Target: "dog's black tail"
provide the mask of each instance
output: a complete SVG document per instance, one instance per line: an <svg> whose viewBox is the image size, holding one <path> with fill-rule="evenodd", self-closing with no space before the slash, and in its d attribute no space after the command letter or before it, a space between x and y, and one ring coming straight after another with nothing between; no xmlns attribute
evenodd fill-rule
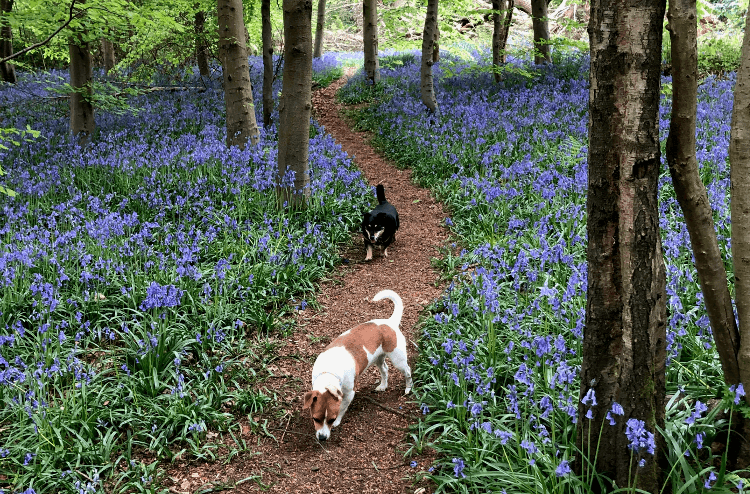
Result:
<svg viewBox="0 0 750 494"><path fill-rule="evenodd" d="M387 202L385 196L384 190L384 186L382 184L378 184L376 188L376 193L379 204L383 204L383 203Z"/></svg>

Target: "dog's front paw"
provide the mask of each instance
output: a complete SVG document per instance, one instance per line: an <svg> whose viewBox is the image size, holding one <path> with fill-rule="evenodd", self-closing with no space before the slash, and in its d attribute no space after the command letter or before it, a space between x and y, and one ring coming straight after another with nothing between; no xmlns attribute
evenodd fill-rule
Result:
<svg viewBox="0 0 750 494"><path fill-rule="evenodd" d="M409 387L405 388L405 390L404 395L408 395L410 393L411 389L412 388Z"/></svg>
<svg viewBox="0 0 750 494"><path fill-rule="evenodd" d="M375 389L376 392L380 392L385 391L387 387L387 383L380 383Z"/></svg>
<svg viewBox="0 0 750 494"><path fill-rule="evenodd" d="M340 417L338 418L337 418L331 426L332 428L335 427L339 426L341 422L342 418Z"/></svg>

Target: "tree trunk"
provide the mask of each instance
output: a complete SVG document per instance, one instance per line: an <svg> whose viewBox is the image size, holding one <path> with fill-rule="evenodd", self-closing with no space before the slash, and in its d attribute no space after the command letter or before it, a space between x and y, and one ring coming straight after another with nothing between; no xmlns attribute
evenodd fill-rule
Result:
<svg viewBox="0 0 750 494"><path fill-rule="evenodd" d="M507 43L507 39L513 10L513 0L492 0L492 9L496 11L493 15L493 30L492 45L494 77L495 81L499 83L502 79L500 68L506 61L506 55L505 51Z"/></svg>
<svg viewBox="0 0 750 494"><path fill-rule="evenodd" d="M310 194L309 184L308 155L311 110L312 60L312 37L311 28L312 0L283 0L284 32L284 66L282 80L282 93L280 105L280 115L278 149L278 177L277 196L279 204L296 209L304 207ZM294 172L293 185L288 184L288 174Z"/></svg>
<svg viewBox="0 0 750 494"><path fill-rule="evenodd" d="M533 33L534 37L534 56L535 64L551 63L549 40L550 40L548 20L548 13L547 0L531 0Z"/></svg>
<svg viewBox="0 0 750 494"><path fill-rule="evenodd" d="M734 270L736 306L739 322L740 342L738 355L740 378L746 389L746 401L750 404L750 29L750 10L748 10L742 49L741 65L737 73L734 95L734 102L730 132L729 157L730 165L732 242L731 246ZM747 452L750 448L746 439L741 446L744 450L739 456L746 464L750 456ZM745 421L745 433L750 432L749 421ZM747 465L737 465L743 467Z"/></svg>
<svg viewBox="0 0 750 494"><path fill-rule="evenodd" d="M226 111L227 139L227 146L238 145L242 150L249 140L254 146L259 140L259 134L255 114L251 83L249 75L249 65L247 52L242 0L217 0L217 4L219 27L219 50L222 61Z"/></svg>
<svg viewBox="0 0 750 494"><path fill-rule="evenodd" d="M325 12L326 0L318 0L317 17L315 36L314 49L314 57L317 58L321 57L323 53L322 49L324 32L325 30Z"/></svg>
<svg viewBox="0 0 750 494"><path fill-rule="evenodd" d="M13 55L12 36L12 30L10 25L0 22L0 59ZM0 73L4 82L16 84L17 78L15 70L15 66L7 62L4 62L0 64ZM11 12L13 5L13 0L0 0L0 19L6 14Z"/></svg>
<svg viewBox="0 0 750 494"><path fill-rule="evenodd" d="M515 2L514 0L508 0L508 6L505 19L503 23L504 25L502 43L501 45L503 50L501 58L502 64L506 63L506 55L505 50L507 46L507 42L508 38L514 10Z"/></svg>
<svg viewBox="0 0 750 494"><path fill-rule="evenodd" d="M74 36L69 41L70 71L70 84L74 91L70 93L69 103L70 111L70 131L73 136L77 136L80 145L84 147L88 144L95 129L94 110L91 100L92 94L92 60L89 43L81 41L81 36Z"/></svg>
<svg viewBox="0 0 750 494"><path fill-rule="evenodd" d="M439 25L436 25L434 35L433 52L433 56L432 58L433 64L438 62L440 58L440 47L439 43L440 35Z"/></svg>
<svg viewBox="0 0 750 494"><path fill-rule="evenodd" d="M262 39L263 67L264 67L263 86L263 123L266 128L270 126L272 122L271 117L273 106L273 88L274 77L273 58L272 29L270 9L270 0L262 0L261 5Z"/></svg>
<svg viewBox="0 0 750 494"><path fill-rule="evenodd" d="M207 78L210 74L209 61L209 48L206 41L205 28L205 12L201 10L196 10L194 18L195 48L195 54L200 75ZM199 9L200 5L196 4L195 8Z"/></svg>
<svg viewBox="0 0 750 494"><path fill-rule="evenodd" d="M699 173L696 156L697 65L697 13L695 0L672 0L668 14L668 28L670 33L673 77L673 101L669 135L666 147L667 159L677 199L684 214L706 307L726 382L730 385L740 383L737 353L740 339L734 315L724 262L719 247L707 192Z"/></svg>
<svg viewBox="0 0 750 494"><path fill-rule="evenodd" d="M421 94L422 102L426 105L429 110L433 112L437 110L437 103L434 91L432 68L433 62L433 47L437 28L438 6L438 0L428 0L424 29L423 34L421 68Z"/></svg>
<svg viewBox="0 0 750 494"><path fill-rule="evenodd" d="M105 73L109 73L114 67L116 63L115 58L115 51L113 42L110 40L105 38L101 38L101 49L102 57L105 69Z"/></svg>
<svg viewBox="0 0 750 494"><path fill-rule="evenodd" d="M375 84L380 82L380 77L378 53L377 16L377 0L363 0L363 29L364 51L364 67L367 78Z"/></svg>
<svg viewBox="0 0 750 494"><path fill-rule="evenodd" d="M577 447L594 465L595 471L612 479L622 488L631 484L647 492L658 492L662 485L662 467L666 459L664 439L656 430L664 427L665 408L666 324L665 274L659 228L658 183L660 156L658 121L662 26L666 1L633 3L626 0L595 0L592 5L589 29L591 56L589 108L590 120L587 214L588 244L587 250L588 270L586 322L583 341ZM631 465L625 423L631 419L643 420L647 431L655 435L655 459L646 451L635 452L635 460ZM615 416L617 425L611 426L605 418L615 401L624 409L624 416ZM575 463L578 473L588 480L592 471L580 457ZM597 407L583 399L589 391L596 392ZM643 468L637 465L639 459L647 460ZM590 408L593 415L591 419L584 417ZM602 487L593 483L595 492Z"/></svg>

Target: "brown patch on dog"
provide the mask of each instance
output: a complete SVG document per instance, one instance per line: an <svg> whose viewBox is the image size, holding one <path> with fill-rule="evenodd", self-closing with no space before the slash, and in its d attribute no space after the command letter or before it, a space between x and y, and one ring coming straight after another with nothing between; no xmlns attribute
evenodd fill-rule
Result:
<svg viewBox="0 0 750 494"><path fill-rule="evenodd" d="M368 322L355 327L348 332L338 337L327 346L325 350L335 347L343 347L351 354L355 361L355 371L358 376L368 365L368 358L367 353L372 354L381 346L385 352L391 352L397 347L397 340L396 333L392 328L387 325L378 325L374 323Z"/></svg>

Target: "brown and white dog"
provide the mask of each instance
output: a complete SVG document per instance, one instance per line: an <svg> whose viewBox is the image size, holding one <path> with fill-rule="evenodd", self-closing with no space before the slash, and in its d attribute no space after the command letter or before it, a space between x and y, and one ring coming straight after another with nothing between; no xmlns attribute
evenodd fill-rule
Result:
<svg viewBox="0 0 750 494"><path fill-rule="evenodd" d="M318 440L328 440L332 428L339 425L355 394L353 389L356 377L374 363L379 368L381 380L375 391L384 391L388 384L388 369L385 359L386 355L405 378L405 395L410 392L412 385L410 368L407 361L406 340L399 327L403 312L403 301L393 290L383 290L373 297L373 301L379 301L386 298L394 302L394 311L389 319L376 319L359 325L345 332L331 342L317 358L312 370L312 391L305 393L303 400L303 409L310 409Z"/></svg>

